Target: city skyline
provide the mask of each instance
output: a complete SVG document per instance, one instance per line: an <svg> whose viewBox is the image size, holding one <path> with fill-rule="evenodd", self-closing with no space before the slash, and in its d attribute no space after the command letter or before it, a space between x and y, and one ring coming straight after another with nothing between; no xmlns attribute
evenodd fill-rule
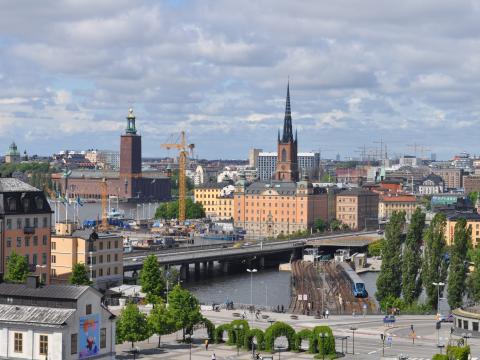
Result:
<svg viewBox="0 0 480 360"><path fill-rule="evenodd" d="M479 2L461 1L453 3L433 1L392 6L375 1L360 5L343 2L323 5L316 2L305 2L300 6L283 2L244 3L240 10L235 2L168 1L160 3L121 0L103 2L5 3L0 18L1 81L0 106L1 141L7 146L13 141L31 154L49 155L61 149L118 148L118 136L124 129L124 119L130 105L136 110L139 131L143 136L145 157L174 156L159 147L169 135L186 129L190 141L196 144L196 154L201 158L217 158L219 148L224 158L244 158L251 147L274 150L275 133L282 125L286 84L290 76L292 115L299 136L299 149L321 151L323 158L355 156L359 146L379 147L373 141L386 141L392 154L414 154L407 144L420 143L440 158L447 159L462 151L477 153L476 138L480 110L476 100L479 80L477 44Z"/></svg>

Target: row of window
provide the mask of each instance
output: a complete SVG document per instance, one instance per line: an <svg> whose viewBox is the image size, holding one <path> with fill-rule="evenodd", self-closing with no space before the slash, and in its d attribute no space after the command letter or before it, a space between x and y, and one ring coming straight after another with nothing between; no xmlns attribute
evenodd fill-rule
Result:
<svg viewBox="0 0 480 360"><path fill-rule="evenodd" d="M106 263L108 263L112 261L112 259L111 254L107 254L104 258L104 255L99 255L98 258L98 263L100 264L104 263L104 259ZM87 265L96 265L97 263L97 256L89 256L87 259ZM113 258L115 262L118 262L119 254L114 254L114 256Z"/></svg>
<svg viewBox="0 0 480 360"><path fill-rule="evenodd" d="M32 254L32 260L30 263L30 256L31 255L28 254L24 255L26 260L28 264L37 265L38 265L38 254ZM42 265L47 265L47 253L42 253ZM6 257L6 262L8 262L9 258L9 256Z"/></svg>
<svg viewBox="0 0 480 360"><path fill-rule="evenodd" d="M31 227L38 228L39 222L39 221L38 217L34 217L32 222L30 218L20 219L22 218L17 218L16 221L16 229L23 229L23 226L27 227ZM6 222L6 229L8 230L12 230L13 228L13 224L12 219L7 219ZM43 216L42 221L43 228L47 228L48 226L48 217L44 217Z"/></svg>
<svg viewBox="0 0 480 360"><path fill-rule="evenodd" d="M110 267L106 267L105 272L103 268L98 269L98 277L109 276L110 276L112 271ZM97 273L96 269L91 271L91 278L93 279L97 278ZM113 269L113 273L114 275L118 275L119 274L119 270L118 267L114 267Z"/></svg>
<svg viewBox="0 0 480 360"><path fill-rule="evenodd" d="M38 246L38 236L32 236L34 237L27 236L23 237L25 238L19 237L16 238L16 247L20 248L21 247L28 247L32 244L34 246ZM48 235L43 235L42 240L42 245L45 246L48 244ZM7 248L12 247L12 243L13 241L11 237L7 237L6 244Z"/></svg>
<svg viewBox="0 0 480 360"><path fill-rule="evenodd" d="M263 218L257 217L256 218L252 217L251 219L250 217L250 221L257 221L257 222L261 221L265 222L266 221L272 221L276 223L278 221L280 221L282 224L284 221L284 219L282 218L280 219L276 218L266 219L264 216ZM249 221L249 217L245 217L245 221ZM300 223L302 223L305 221L302 219L300 219ZM291 221L288 219L286 219L287 224L289 222ZM293 223L293 220L292 221Z"/></svg>
<svg viewBox="0 0 480 360"><path fill-rule="evenodd" d="M48 335L39 335L39 355L48 355ZM23 333L14 333L14 352L19 353L23 353Z"/></svg>
<svg viewBox="0 0 480 360"><path fill-rule="evenodd" d="M460 328L467 330L479 331L479 322L472 321L472 327L473 328L469 329L469 321L467 320L457 319L457 327Z"/></svg>

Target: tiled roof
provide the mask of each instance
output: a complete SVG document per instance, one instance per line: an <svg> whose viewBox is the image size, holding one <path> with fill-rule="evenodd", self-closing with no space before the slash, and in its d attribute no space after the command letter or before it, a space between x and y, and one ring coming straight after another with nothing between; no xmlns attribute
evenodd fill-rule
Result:
<svg viewBox="0 0 480 360"><path fill-rule="evenodd" d="M246 194L260 194L268 190L273 190L282 195L292 195L296 194L297 184L294 182L287 182L273 181L268 183L264 182L254 182L250 185L249 185L245 191Z"/></svg>
<svg viewBox="0 0 480 360"><path fill-rule="evenodd" d="M197 189L221 189L229 185L233 185L233 182L230 181L216 182L211 181L213 182L208 182L201 184L198 187L197 185Z"/></svg>
<svg viewBox="0 0 480 360"><path fill-rule="evenodd" d="M64 285L51 285L35 288L28 287L24 284L0 283L0 296L3 297L7 296L14 297L23 297L46 298L53 299L76 300L90 287L88 286Z"/></svg>
<svg viewBox="0 0 480 360"><path fill-rule="evenodd" d="M400 195L396 196L381 196L380 201L387 202L415 202L417 201L415 196L407 195Z"/></svg>
<svg viewBox="0 0 480 360"><path fill-rule="evenodd" d="M56 327L61 326L75 313L76 309L64 309L47 307L25 306L0 304L0 322L19 323L30 325L36 324L43 326L52 326Z"/></svg>
<svg viewBox="0 0 480 360"><path fill-rule="evenodd" d="M40 190L18 179L14 178L0 178L0 193L7 192L36 192L40 191Z"/></svg>

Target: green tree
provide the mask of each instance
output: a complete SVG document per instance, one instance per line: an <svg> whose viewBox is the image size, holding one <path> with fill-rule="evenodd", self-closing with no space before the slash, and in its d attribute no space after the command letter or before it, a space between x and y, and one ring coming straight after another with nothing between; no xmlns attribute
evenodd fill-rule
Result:
<svg viewBox="0 0 480 360"><path fill-rule="evenodd" d="M476 247L478 248L471 250L471 260L474 264L474 269L468 278L468 289L470 297L477 302L480 301L480 248Z"/></svg>
<svg viewBox="0 0 480 360"><path fill-rule="evenodd" d="M446 246L444 237L444 233L446 224L446 219L445 215L441 213L436 213L425 233L424 240L424 250L422 268L422 279L427 295L427 302L431 307L436 309L438 297L437 288L433 283L445 282L447 275L447 271L448 265L446 261ZM440 297L442 294L444 288L440 288Z"/></svg>
<svg viewBox="0 0 480 360"><path fill-rule="evenodd" d="M185 341L185 334L192 329L194 325L202 321L202 317L198 300L187 290L182 288L180 285L176 285L170 293L169 292L168 298L169 310L176 323L176 326L179 330L181 327L183 334L183 341Z"/></svg>
<svg viewBox="0 0 480 360"><path fill-rule="evenodd" d="M177 219L179 212L179 204L178 200L174 200L176 201L166 202L161 204L157 209L155 213L155 218L166 219ZM190 198L186 198L186 215L187 219L196 219L205 217L205 212L201 203L194 203Z"/></svg>
<svg viewBox="0 0 480 360"><path fill-rule="evenodd" d="M405 223L405 212L400 212L394 211L386 227L385 232L385 241L382 253L382 261L381 270L376 282L377 286L376 298L380 301L385 297L389 296L400 297L401 291L402 290L401 283L402 276L401 275L401 256L402 234Z"/></svg>
<svg viewBox="0 0 480 360"><path fill-rule="evenodd" d="M477 191L473 191L468 194L468 197L472 205L475 205L478 198L479 192Z"/></svg>
<svg viewBox="0 0 480 360"><path fill-rule="evenodd" d="M118 344L126 341L131 342L133 348L135 342L146 340L150 335L146 315L140 311L137 305L132 303L128 303L125 308L121 311L116 323L116 335Z"/></svg>
<svg viewBox="0 0 480 360"><path fill-rule="evenodd" d="M452 310L461 306L463 302L463 298L465 291L465 287L467 272L467 268L465 263L468 247L471 237L471 228L467 227L466 219L462 218L457 220L454 231L454 242L451 248L450 261L448 276L448 291L447 295L448 303Z"/></svg>
<svg viewBox="0 0 480 360"><path fill-rule="evenodd" d="M319 232L323 232L327 229L327 225L325 221L323 219L319 218L315 220L314 223L313 227L315 231Z"/></svg>
<svg viewBox="0 0 480 360"><path fill-rule="evenodd" d="M155 303L162 296L165 289L165 279L163 275L159 264L156 256L152 254L146 257L144 262L143 267L140 273L140 283L142 291L146 294L146 300L150 303Z"/></svg>
<svg viewBox="0 0 480 360"><path fill-rule="evenodd" d="M371 256L381 256L382 254L382 250L385 242L384 239L383 239L376 241L368 245L368 255Z"/></svg>
<svg viewBox="0 0 480 360"><path fill-rule="evenodd" d="M174 332L177 330L176 326L176 322L171 313L166 307L162 300L156 304L148 316L147 321L150 332L159 336L158 347L162 346L161 345L161 336L169 334Z"/></svg>
<svg viewBox="0 0 480 360"><path fill-rule="evenodd" d="M6 267L6 272L4 277L5 281L10 282L20 283L24 283L29 273L30 273L28 263L25 257L16 253L15 251L12 251L7 262Z"/></svg>
<svg viewBox="0 0 480 360"><path fill-rule="evenodd" d="M330 227L331 231L339 231L342 227L342 222L340 220L336 219L332 220L329 225L331 226Z"/></svg>
<svg viewBox="0 0 480 360"><path fill-rule="evenodd" d="M88 270L85 264L81 263L77 263L73 265L72 272L69 279L70 284L75 285L86 285L90 286L92 283L89 277Z"/></svg>
<svg viewBox="0 0 480 360"><path fill-rule="evenodd" d="M421 292L421 268L422 262L420 257L423 233L425 225L425 214L418 207L413 214L411 220L407 233L402 262L402 288L403 298L407 304L412 304L417 299Z"/></svg>

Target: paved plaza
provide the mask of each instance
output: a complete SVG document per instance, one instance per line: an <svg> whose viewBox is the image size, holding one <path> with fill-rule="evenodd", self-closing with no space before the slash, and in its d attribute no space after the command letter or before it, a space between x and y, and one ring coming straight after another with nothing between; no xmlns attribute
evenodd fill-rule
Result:
<svg viewBox="0 0 480 360"><path fill-rule="evenodd" d="M319 325L329 325L337 338L336 344L337 352L343 350L345 354L344 359L375 359L388 358L395 359L401 354L412 360L429 359L436 353L440 352L437 343L447 346L449 339L458 339L457 335L452 337L450 333L451 323L443 323L440 331L435 330L435 320L433 316L407 315L398 316L395 325L390 327L385 327L382 322L383 316L379 315L359 316L332 316L328 319L323 320L301 315L296 320L291 319L290 314L266 313L262 315L268 315L268 319L254 319L248 318L252 327L264 329L270 326L269 320L283 321L289 324L297 330L305 328L312 328ZM135 358L148 359L210 359L214 351L217 359L251 359L253 354L240 350L238 357L236 347L223 344L210 344L207 352L203 343L207 334L203 328L194 332L192 348L187 344L178 343L181 337L181 332L162 337L162 347L157 349L158 337L154 336L147 341L136 344L142 351ZM216 325L226 323L239 318L234 316L235 311L223 310L219 312L207 311L202 313ZM274 359L313 359L313 355L305 352L296 353L290 352L275 353ZM117 345L117 359L133 359L133 355L127 352L130 348L130 344ZM468 339L472 352L472 360L480 359L480 339ZM380 333L391 338L391 346L387 342L383 348ZM415 337L415 343L413 344L411 329L414 325ZM262 356L274 356L271 354L260 352ZM352 327L356 328L353 342L353 334ZM342 343L340 337L346 338ZM302 346L308 346L304 342Z"/></svg>

